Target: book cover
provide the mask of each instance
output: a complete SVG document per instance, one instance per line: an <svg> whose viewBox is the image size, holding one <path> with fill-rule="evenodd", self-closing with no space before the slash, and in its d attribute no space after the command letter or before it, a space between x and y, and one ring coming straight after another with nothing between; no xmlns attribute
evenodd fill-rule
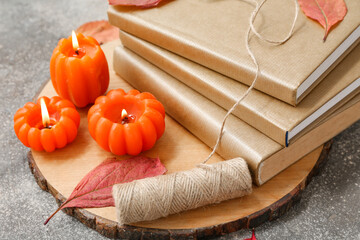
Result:
<svg viewBox="0 0 360 240"><path fill-rule="evenodd" d="M110 23L133 35L155 44L245 84L250 86L255 74L255 68L246 50L245 39L246 33L249 27L249 19L255 5L244 1L231 0L227 1L210 1L184 0L182 1L166 1L159 7L148 9L140 9L115 6L108 7L108 15ZM336 25L331 31L326 41L323 42L324 29L317 23L309 19L300 11L298 17L293 36L284 44L276 46L266 43L254 36L250 38L249 44L260 66L261 74L255 88L272 96L293 105L301 101L320 80L359 42L360 30L359 24L360 20L358 13L360 8L360 1L354 0L345 0L348 12L343 21ZM294 1L275 0L265 4L261 9L255 22L255 28L263 35L271 39L282 39L289 31L294 15Z"/></svg>
<svg viewBox="0 0 360 240"><path fill-rule="evenodd" d="M154 94L164 105L167 113L201 140L210 147L213 147L218 136L222 121L226 111L216 104L196 92L182 83L148 62L129 50L122 47L116 47L114 54L114 70L132 85L136 88L142 91L148 91ZM243 157L247 162L254 176L254 180L256 184L260 185L275 175L341 131L360 118L359 114L352 109L352 116L347 115L340 124L326 131L319 131L312 135L306 134L296 142L302 142L305 135L308 139L300 147L295 145L285 148L235 116L230 116L226 124L222 140L217 152L225 159L230 159L236 157ZM275 162L275 167L270 164L260 164L269 159ZM266 173L266 178L262 178L262 174L259 170L260 165L263 167L260 169ZM276 158L281 160L276 163ZM359 102L358 98L353 102ZM353 106L346 106L349 109ZM331 124L335 126L333 121ZM357 107L359 110L359 103Z"/></svg>
<svg viewBox="0 0 360 240"><path fill-rule="evenodd" d="M232 113L239 118L274 140L284 146L291 144L294 140L313 128L317 124L312 124L324 118L337 108L341 106L342 98L348 98L354 95L360 91L360 46L358 46L326 77L296 108L259 91L253 90L240 104ZM120 31L120 37L123 45L159 68L198 92L222 107L226 110L230 109L240 96L244 94L248 87L245 85L164 49L145 41L124 32Z"/></svg>

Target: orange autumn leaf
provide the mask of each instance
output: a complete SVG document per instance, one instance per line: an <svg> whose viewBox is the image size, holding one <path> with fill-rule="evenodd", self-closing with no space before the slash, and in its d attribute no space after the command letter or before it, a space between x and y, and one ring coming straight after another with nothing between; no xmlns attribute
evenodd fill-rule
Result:
<svg viewBox="0 0 360 240"><path fill-rule="evenodd" d="M101 21L96 21L88 22L80 26L76 31L77 32L81 33L86 36L90 36L96 39L99 43L99 44L103 44L119 38L119 29L109 24L109 22L105 20L99 20Z"/></svg>
<svg viewBox="0 0 360 240"><path fill-rule="evenodd" d="M161 0L109 0L109 4L112 5L132 6L134 6L146 8L157 6Z"/></svg>
<svg viewBox="0 0 360 240"><path fill-rule="evenodd" d="M347 12L347 8L344 0L298 0L300 6L302 10L306 16L319 22L325 29L325 34L323 40L325 41L330 30L332 26L333 26L340 21L343 20Z"/></svg>

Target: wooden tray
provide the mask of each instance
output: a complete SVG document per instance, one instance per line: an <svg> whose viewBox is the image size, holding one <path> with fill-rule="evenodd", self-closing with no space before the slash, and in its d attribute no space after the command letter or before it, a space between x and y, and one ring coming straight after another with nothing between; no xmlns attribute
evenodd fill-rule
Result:
<svg viewBox="0 0 360 240"><path fill-rule="evenodd" d="M96 230L107 237L130 238L134 239L147 238L163 239L188 237L201 238L220 235L236 231L242 228L253 228L264 222L275 219L286 212L300 197L301 193L321 163L325 160L332 143L328 143L318 148L262 186L254 187L252 195L223 202L219 204L204 207L152 221L138 223L131 225L121 226L116 223L115 207L86 209L70 208L63 210L68 214L75 217L87 226ZM91 137L87 128L87 114L88 108L79 109L81 117L81 122L77 138L73 143L52 153L30 151L28 155L30 169L40 187L53 195L59 204L65 201L79 181L91 170L112 154L101 149ZM166 116L166 131L162 138L157 142L155 148L142 154L151 157L159 156L169 173L193 168L197 164L203 161L210 152L209 148L169 116ZM132 87L112 71L112 53L115 46L120 45L119 40L107 44L103 47L109 63L111 80L109 89L122 88L127 91ZM56 94L49 80L40 91L36 98L40 96L46 96L50 97ZM209 163L224 160L216 154ZM123 159L129 156L117 157Z"/></svg>

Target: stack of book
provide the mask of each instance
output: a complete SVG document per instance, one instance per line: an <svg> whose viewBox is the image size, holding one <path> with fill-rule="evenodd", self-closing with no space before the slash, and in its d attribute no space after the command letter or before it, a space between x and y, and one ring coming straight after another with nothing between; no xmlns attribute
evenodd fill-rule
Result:
<svg viewBox="0 0 360 240"><path fill-rule="evenodd" d="M293 36L285 43L281 45L268 44L254 36L250 38L249 44L259 64L261 73L255 87L233 112L226 122L224 133L217 153L226 159L242 156L246 160L254 176L254 183L261 185L292 164L360 119L360 46L358 46L360 33L359 0L346 1L348 12L343 21L336 25L324 43L322 36L324 31L319 24L299 13ZM245 47L245 37L249 27L249 18L255 7L245 1L209 1L188 0L184 1L166 1L158 7L147 9L111 6L108 11L109 22L120 29L121 46L117 47L114 53L114 70L138 90L152 92L165 106L167 113L210 147L214 147L224 117L227 111L245 92L254 79L256 69ZM293 1L273 1L263 7L255 22L256 30L268 38L281 39L288 33L293 17Z"/></svg>

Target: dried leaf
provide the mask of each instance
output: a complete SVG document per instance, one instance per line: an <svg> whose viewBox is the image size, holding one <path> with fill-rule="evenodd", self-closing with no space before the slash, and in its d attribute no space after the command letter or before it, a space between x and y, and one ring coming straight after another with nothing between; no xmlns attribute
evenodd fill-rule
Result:
<svg viewBox="0 0 360 240"><path fill-rule="evenodd" d="M298 0L300 7L307 17L311 18L319 22L325 29L324 41L325 41L330 30L333 25L342 20L345 16L347 12L347 8L344 0Z"/></svg>
<svg viewBox="0 0 360 240"><path fill-rule="evenodd" d="M106 43L119 38L119 29L109 23L109 22L105 20L101 20L99 21L94 21L86 23L80 26L76 31L81 33L86 36L90 36L96 39L99 43L100 44Z"/></svg>
<svg viewBox="0 0 360 240"><path fill-rule="evenodd" d="M112 187L116 184L130 182L137 179L142 179L147 177L151 177L164 174L167 170L158 158L149 158L141 156L135 157L120 161L115 158L109 158L87 174L77 185L70 196L44 223L45 224L59 211L64 208L72 207L89 208L97 208L102 207L115 206L114 200L112 196Z"/></svg>
<svg viewBox="0 0 360 240"><path fill-rule="evenodd" d="M146 8L151 7L157 6L160 1L161 3L161 0L109 0L109 4L111 5L115 5L132 6L137 6Z"/></svg>
<svg viewBox="0 0 360 240"><path fill-rule="evenodd" d="M246 240L256 240L255 234L255 230L253 228L252 231L252 237L251 238L243 239Z"/></svg>

